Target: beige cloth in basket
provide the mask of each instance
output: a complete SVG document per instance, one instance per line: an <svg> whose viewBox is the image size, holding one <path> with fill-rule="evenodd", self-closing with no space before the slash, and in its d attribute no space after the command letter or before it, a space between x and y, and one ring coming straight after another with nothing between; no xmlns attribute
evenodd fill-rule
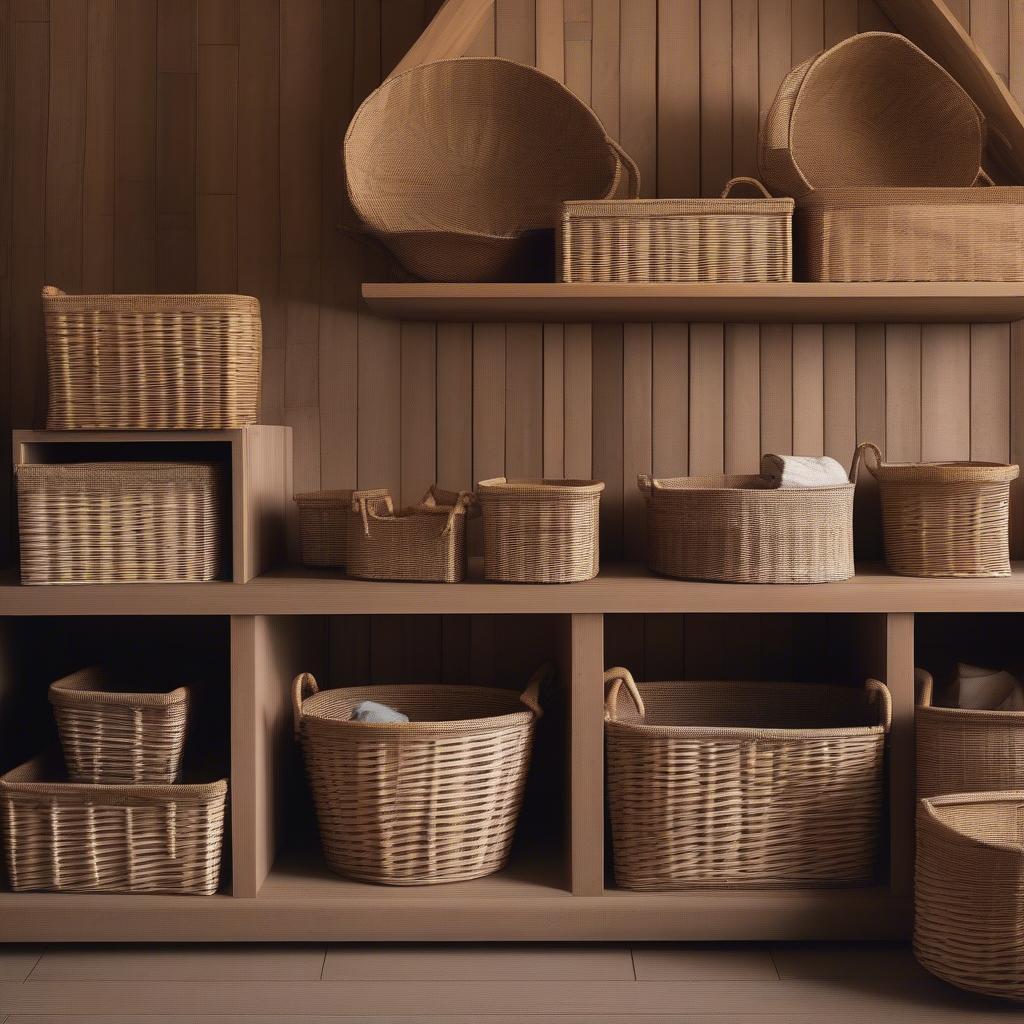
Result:
<svg viewBox="0 0 1024 1024"><path fill-rule="evenodd" d="M965 709L982 710L1024 711L1024 685L1011 673L966 664L958 662L953 694L954 706Z"/></svg>
<svg viewBox="0 0 1024 1024"><path fill-rule="evenodd" d="M834 486L848 483L848 474L841 464L831 457L798 456L790 455L764 454L761 463L761 475L769 481L771 486L786 488Z"/></svg>

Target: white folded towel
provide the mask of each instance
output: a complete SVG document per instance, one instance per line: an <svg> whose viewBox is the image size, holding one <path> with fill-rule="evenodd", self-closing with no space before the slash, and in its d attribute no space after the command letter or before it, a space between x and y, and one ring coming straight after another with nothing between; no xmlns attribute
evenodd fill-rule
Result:
<svg viewBox="0 0 1024 1024"><path fill-rule="evenodd" d="M959 663L955 683L955 706L966 709L983 710L1024 711L1024 688L1019 680L1008 672Z"/></svg>
<svg viewBox="0 0 1024 1024"><path fill-rule="evenodd" d="M406 715L386 705L367 700L361 702L354 707L351 720L366 723L409 723L409 719Z"/></svg>
<svg viewBox="0 0 1024 1024"><path fill-rule="evenodd" d="M788 488L832 486L849 482L848 474L841 464L831 457L818 457L764 454L761 463L761 475L775 487Z"/></svg>

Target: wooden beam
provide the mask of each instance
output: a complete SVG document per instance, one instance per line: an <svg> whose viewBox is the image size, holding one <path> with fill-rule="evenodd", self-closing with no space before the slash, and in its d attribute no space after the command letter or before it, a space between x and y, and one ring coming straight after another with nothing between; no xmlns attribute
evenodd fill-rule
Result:
<svg viewBox="0 0 1024 1024"><path fill-rule="evenodd" d="M464 55L480 29L493 6L493 0L447 0L434 18L388 77L392 77L419 65L435 61Z"/></svg>

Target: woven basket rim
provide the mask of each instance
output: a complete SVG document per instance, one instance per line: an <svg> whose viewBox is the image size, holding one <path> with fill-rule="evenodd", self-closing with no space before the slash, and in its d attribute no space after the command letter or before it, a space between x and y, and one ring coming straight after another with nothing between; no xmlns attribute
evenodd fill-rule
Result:
<svg viewBox="0 0 1024 1024"><path fill-rule="evenodd" d="M605 489L605 483L601 481L568 478L560 479L536 478L510 479L502 477L478 481L477 491L482 494L498 494L521 495L530 493L543 494L598 494Z"/></svg>
<svg viewBox="0 0 1024 1024"><path fill-rule="evenodd" d="M219 476L224 464L217 462L172 461L160 462L113 462L54 463L24 463L16 465L15 472L19 478L26 477L74 479L84 477L94 477L98 478L138 474L153 480L168 479L179 481L184 478L206 481Z"/></svg>
<svg viewBox="0 0 1024 1024"><path fill-rule="evenodd" d="M817 189L798 198L796 202L796 209L843 206L858 207L886 207L894 205L948 205L955 208L967 205L992 205L1011 202L1024 204L1024 186L985 186L871 187L827 188Z"/></svg>
<svg viewBox="0 0 1024 1024"><path fill-rule="evenodd" d="M349 508L354 489L326 489L317 491L301 492L293 495L293 500L298 503L311 505L318 504L330 505L342 502Z"/></svg>
<svg viewBox="0 0 1024 1024"><path fill-rule="evenodd" d="M52 682L48 690L50 702L56 704L88 706L98 704L120 706L165 708L188 703L191 691L185 686L178 686L168 691L154 692L117 690L96 687L102 685L105 675L101 666L91 666Z"/></svg>
<svg viewBox="0 0 1024 1024"><path fill-rule="evenodd" d="M832 492L842 493L855 490L855 485L850 482L808 487L783 487L773 486L762 476L755 474L712 474L666 478L652 478L650 489L638 481L639 489L650 496L654 494L685 494L703 492L765 496L769 498L774 496L783 501L799 499L800 494Z"/></svg>
<svg viewBox="0 0 1024 1024"><path fill-rule="evenodd" d="M73 306L80 303L93 306L98 303L125 304L137 303L143 305L151 302L154 306L165 305L185 305L214 303L259 304L259 300L256 296L240 293L200 293L68 293L54 286L43 287L42 296L43 304L58 306Z"/></svg>
<svg viewBox="0 0 1024 1024"><path fill-rule="evenodd" d="M994 840L954 826L942 818L938 812L941 808L979 805L1024 804L1024 790L1001 790L942 795L920 798L919 808L932 827L942 832L950 839L960 844L967 843L974 847L1020 856L1024 854L1024 842L1013 842Z"/></svg>
<svg viewBox="0 0 1024 1024"><path fill-rule="evenodd" d="M1007 483L1017 478L1019 471L1019 465L994 462L965 461L960 462L912 463L882 463L868 466L869 471L879 480L907 483L962 484Z"/></svg>
<svg viewBox="0 0 1024 1024"><path fill-rule="evenodd" d="M695 215L776 216L794 213L795 201L791 198L756 199L752 198L688 198L569 200L563 202L563 220L587 217L601 218L620 215L630 217L644 216L650 219L661 217L671 218L683 214Z"/></svg>

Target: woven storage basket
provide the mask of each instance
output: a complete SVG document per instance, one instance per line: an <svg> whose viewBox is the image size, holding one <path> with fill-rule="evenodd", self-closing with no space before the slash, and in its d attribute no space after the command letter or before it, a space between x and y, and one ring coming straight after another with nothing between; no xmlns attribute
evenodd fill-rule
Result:
<svg viewBox="0 0 1024 1024"><path fill-rule="evenodd" d="M814 189L865 186L970 186L979 174L985 124L979 110L961 86L946 71L904 37L888 33L871 32L853 36L795 67L783 81L761 129L759 149L759 175L774 192L799 197Z"/></svg>
<svg viewBox="0 0 1024 1024"><path fill-rule="evenodd" d="M729 180L720 199L653 199L570 201L563 204L556 261L560 280L567 282L788 282L792 280L792 231L793 199L773 199L756 179L740 177ZM749 199L731 198L732 189L743 182L762 192L762 198Z"/></svg>
<svg viewBox="0 0 1024 1024"><path fill-rule="evenodd" d="M303 564L312 567L344 567L347 561L348 537L348 526L351 516L352 490L325 490L297 494L294 498L299 514L300 557Z"/></svg>
<svg viewBox="0 0 1024 1024"><path fill-rule="evenodd" d="M917 694L916 721L917 795L922 797L994 790L1024 789L1024 711L977 710L933 705L934 678L926 670L916 669Z"/></svg>
<svg viewBox="0 0 1024 1024"><path fill-rule="evenodd" d="M477 496L483 516L485 579L506 582L539 583L563 583L584 581L595 577L599 570L599 508L603 482L568 480L508 480L502 477L478 482Z"/></svg>
<svg viewBox="0 0 1024 1024"><path fill-rule="evenodd" d="M69 295L48 286L42 290L49 371L48 428L113 430L222 429L239 427L255 422L258 412L261 376L261 324L259 303L254 297L235 295Z"/></svg>
<svg viewBox="0 0 1024 1024"><path fill-rule="evenodd" d="M919 801L917 816L914 945L915 955L925 968L946 981L966 989L998 997L1024 1000L1024 790L939 796Z"/></svg>
<svg viewBox="0 0 1024 1024"><path fill-rule="evenodd" d="M678 578L724 582L784 584L833 582L850 578L855 574L853 532L854 483L833 486L791 488L771 487L762 476L698 476L657 480L641 474L637 484L648 500L648 565L652 572Z"/></svg>
<svg viewBox="0 0 1024 1024"><path fill-rule="evenodd" d="M347 131L343 150L351 205L368 230L382 241L410 273L428 280L453 281L507 280L550 276L552 238L565 198L596 199L638 195L639 177L634 163L605 132L594 113L562 84L531 67L498 58L472 57L426 63L388 79L360 106Z"/></svg>
<svg viewBox="0 0 1024 1024"><path fill-rule="evenodd" d="M226 489L223 467L211 463L100 463L19 465L17 469L18 510L22 584L135 582L188 582L213 580L221 574L226 544Z"/></svg>
<svg viewBox="0 0 1024 1024"><path fill-rule="evenodd" d="M858 446L855 462L861 461L868 450L874 455L875 465L867 465L878 481L882 512L886 564L893 573L924 577L993 577L1010 575L1008 540L1009 487L1020 471L1017 465L976 462L920 464L886 464L876 444L866 443Z"/></svg>
<svg viewBox="0 0 1024 1024"><path fill-rule="evenodd" d="M176 781L180 770L186 735L190 693L186 687L179 687L168 692L123 692L116 690L106 672L91 666L55 682L49 687L49 699L54 710L69 777L72 781L90 784L170 784Z"/></svg>
<svg viewBox="0 0 1024 1024"><path fill-rule="evenodd" d="M70 892L213 894L218 888L227 791L226 779L208 784L107 786L45 781L55 776L44 759L37 758L0 777L0 790L8 879L14 891L43 890Z"/></svg>
<svg viewBox="0 0 1024 1024"><path fill-rule="evenodd" d="M634 890L664 890L727 886L808 887L866 884L874 878L880 843L884 749L891 716L891 699L885 685L869 679L863 689L822 685L716 682L664 682L636 684L626 668L614 668L605 673L607 785L617 885Z"/></svg>
<svg viewBox="0 0 1024 1024"><path fill-rule="evenodd" d="M432 486L418 505L396 512L389 494L376 491L355 491L352 496L349 527L347 572L351 576L367 579L456 583L464 579L466 564L466 513L475 507L475 498L469 492L449 492Z"/></svg>
<svg viewBox="0 0 1024 1024"><path fill-rule="evenodd" d="M314 678L305 672L293 682L295 729L301 739L326 861L331 869L358 880L391 885L418 885L456 881L489 875L507 864L524 791L536 719L540 717L538 690L549 669L537 671L523 693L475 686L422 685L380 685L319 691ZM380 701L406 714L411 722L370 724L350 720L355 706L363 700Z"/></svg>

